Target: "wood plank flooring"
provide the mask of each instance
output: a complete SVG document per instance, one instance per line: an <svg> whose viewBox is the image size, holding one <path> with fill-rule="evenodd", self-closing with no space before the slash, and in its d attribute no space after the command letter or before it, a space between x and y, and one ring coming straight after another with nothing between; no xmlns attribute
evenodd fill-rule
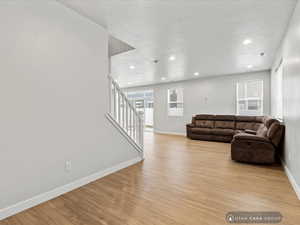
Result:
<svg viewBox="0 0 300 225"><path fill-rule="evenodd" d="M300 203L280 166L259 166L236 163L230 160L230 145L224 143L193 141L181 136L161 135L146 133L145 140L145 161L103 178L71 192L4 220L0 221L0 225L216 225L227 224L224 217L228 211L280 211L284 217L282 224L289 225L300 225Z"/></svg>

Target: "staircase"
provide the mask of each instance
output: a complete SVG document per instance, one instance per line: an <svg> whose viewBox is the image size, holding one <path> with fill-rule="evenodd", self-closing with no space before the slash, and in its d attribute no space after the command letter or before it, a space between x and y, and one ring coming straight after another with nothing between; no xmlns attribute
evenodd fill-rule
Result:
<svg viewBox="0 0 300 225"><path fill-rule="evenodd" d="M109 83L109 113L106 115L109 120L120 132L129 142L140 154L143 159L144 157L143 145L144 137L144 123L142 118L139 114L135 108L130 102L115 80L110 76L108 77Z"/></svg>

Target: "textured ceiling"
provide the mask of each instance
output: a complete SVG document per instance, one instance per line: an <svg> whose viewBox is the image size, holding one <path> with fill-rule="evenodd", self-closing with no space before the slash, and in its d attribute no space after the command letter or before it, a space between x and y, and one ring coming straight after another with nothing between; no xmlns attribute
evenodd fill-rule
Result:
<svg viewBox="0 0 300 225"><path fill-rule="evenodd" d="M110 34L134 47L134 50L112 57L112 76L117 79L121 86L135 86L180 80L192 79L199 77L248 72L270 69L276 51L284 34L297 0L59 0L66 5L107 28ZM243 45L244 39L251 39L253 44ZM169 61L171 55L175 56L175 60ZM152 61L158 59L158 64ZM248 65L253 65L253 68L248 68ZM261 52L266 54L260 57ZM196 71L199 75L195 76Z"/></svg>

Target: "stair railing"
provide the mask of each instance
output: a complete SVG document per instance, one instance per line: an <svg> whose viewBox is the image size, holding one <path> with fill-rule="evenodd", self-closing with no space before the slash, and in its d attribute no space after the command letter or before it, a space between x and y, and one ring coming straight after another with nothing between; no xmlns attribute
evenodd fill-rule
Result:
<svg viewBox="0 0 300 225"><path fill-rule="evenodd" d="M109 106L110 112L109 112L111 116L135 143L143 152L144 138L144 124L143 120L141 116L136 109L131 103L125 94L121 89L116 81L109 75Z"/></svg>

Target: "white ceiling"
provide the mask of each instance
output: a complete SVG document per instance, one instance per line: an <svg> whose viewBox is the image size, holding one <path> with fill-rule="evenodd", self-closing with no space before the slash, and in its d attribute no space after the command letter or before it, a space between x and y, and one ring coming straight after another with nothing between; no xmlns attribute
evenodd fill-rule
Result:
<svg viewBox="0 0 300 225"><path fill-rule="evenodd" d="M297 0L59 0L63 3L107 28L110 34L134 47L134 50L112 57L112 76L117 79L121 86L135 86L196 78L194 72L199 72L199 77L255 71L270 69L276 50L284 34ZM242 44L245 39L251 39L253 43L246 46ZM177 58L173 61L168 60L171 55ZM152 63L155 59L159 60L158 64ZM260 52L265 52L265 56L261 57ZM248 65L253 65L252 69L247 68ZM132 64L135 69L129 69ZM162 77L166 78L163 82Z"/></svg>

